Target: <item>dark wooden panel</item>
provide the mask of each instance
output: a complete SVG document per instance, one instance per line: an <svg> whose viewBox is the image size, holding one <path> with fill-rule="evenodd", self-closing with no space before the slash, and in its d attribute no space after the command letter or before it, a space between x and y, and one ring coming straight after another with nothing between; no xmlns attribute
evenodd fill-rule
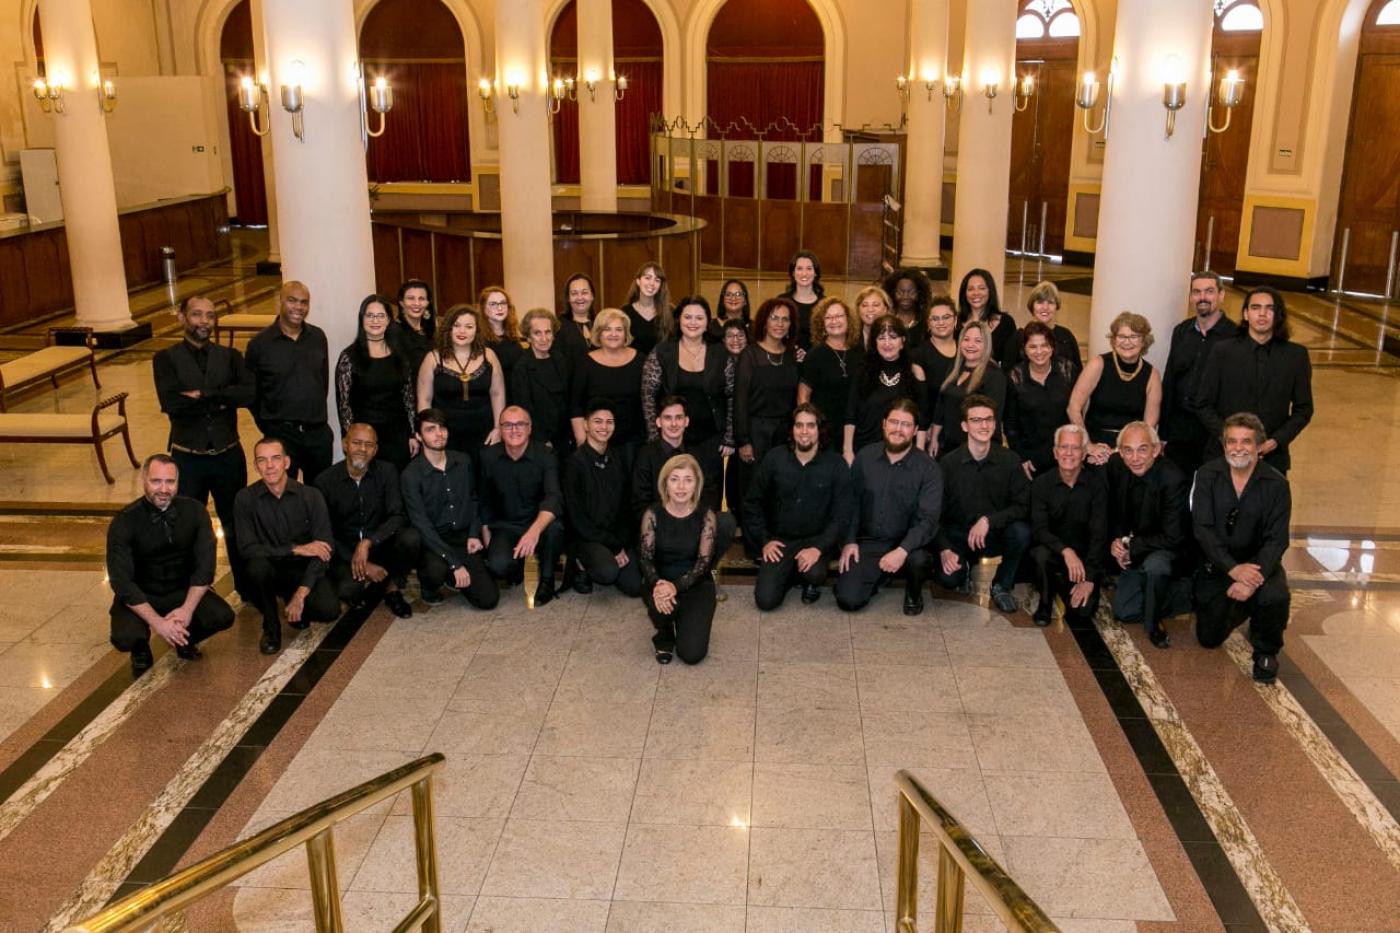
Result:
<svg viewBox="0 0 1400 933"><path fill-rule="evenodd" d="M556 239L554 246L554 294L557 304L550 309L557 312L563 309L562 300L565 283L570 276L580 273L589 275L595 283L599 281L601 271L602 241L581 239Z"/></svg>
<svg viewBox="0 0 1400 933"><path fill-rule="evenodd" d="M200 262L191 232L192 220L189 205L177 205L161 212L167 233L165 245L171 246L175 251L176 269L182 273L194 267ZM159 263L160 250L157 255ZM175 244L183 245L183 249Z"/></svg>
<svg viewBox="0 0 1400 933"><path fill-rule="evenodd" d="M433 282L432 241L432 234L426 230L404 229L402 233L402 279L418 278L429 282Z"/></svg>
<svg viewBox="0 0 1400 933"><path fill-rule="evenodd" d="M474 301L480 289L490 284L504 282L503 253L502 241L498 239L477 239L473 241L473 268L472 295L467 301Z"/></svg>
<svg viewBox="0 0 1400 933"><path fill-rule="evenodd" d="M767 270L786 270L792 255L801 247L801 206L797 201L765 199L759 202L762 234L760 246L760 268Z"/></svg>
<svg viewBox="0 0 1400 933"><path fill-rule="evenodd" d="M25 272L30 284L29 313L26 317L55 312L73 306L72 284L65 236L63 230L55 230L33 237L26 238L24 246L25 262Z"/></svg>
<svg viewBox="0 0 1400 933"><path fill-rule="evenodd" d="M437 263L437 280L434 298L438 306L444 309L454 304L475 300L475 293L472 287L471 264L471 241L463 237L434 234Z"/></svg>
<svg viewBox="0 0 1400 933"><path fill-rule="evenodd" d="M820 259L824 275L846 275L848 268L848 205L836 203L808 203L804 211L802 237L803 248L816 253Z"/></svg>
<svg viewBox="0 0 1400 933"><path fill-rule="evenodd" d="M698 292L700 284L697 277L694 251L698 242L698 234L659 238L663 262L668 281L668 289L673 301L680 297Z"/></svg>
<svg viewBox="0 0 1400 933"><path fill-rule="evenodd" d="M1245 94L1233 113L1229 130L1223 133L1208 133L1204 143L1198 205L1195 255L1197 267L1203 265L1208 232L1210 236L1210 268L1228 275L1234 272L1239 252L1239 236L1242 219L1254 105L1258 87L1258 61L1261 33L1226 33L1216 29L1212 52L1212 70L1217 81L1230 70L1238 70L1245 83ZM1223 120L1224 109L1216 108L1213 112L1218 120Z"/></svg>
<svg viewBox="0 0 1400 933"><path fill-rule="evenodd" d="M0 327L22 322L21 312L30 306L30 290L22 240L10 241L0 241Z"/></svg>
<svg viewBox="0 0 1400 933"><path fill-rule="evenodd" d="M701 253L703 263L721 265L724 248L723 211L723 200L717 196L697 196L693 199L694 207L692 216L705 220L707 224L701 235ZM684 199L679 203L686 204L691 199Z"/></svg>
<svg viewBox="0 0 1400 933"><path fill-rule="evenodd" d="M384 224L372 224L372 237L376 290L381 294L396 295L398 287L407 277L402 274L400 263L398 243L398 229Z"/></svg>
<svg viewBox="0 0 1400 933"><path fill-rule="evenodd" d="M185 251L195 265L212 261L218 257L218 225L211 201L204 201L185 205L187 220L186 228L187 247Z"/></svg>
<svg viewBox="0 0 1400 933"><path fill-rule="evenodd" d="M883 207L879 204L858 204L851 205L850 239L850 269L847 274L852 278L874 281L881 273L882 239Z"/></svg>
<svg viewBox="0 0 1400 933"><path fill-rule="evenodd" d="M724 265L751 270L759 267L758 221L758 202L751 199L728 198L723 200ZM787 263L785 257L781 268L785 272Z"/></svg>
<svg viewBox="0 0 1400 933"><path fill-rule="evenodd" d="M598 307L620 307L625 301L639 268L645 263L661 261L655 237L644 238L603 240L602 261L602 274L596 281L598 288Z"/></svg>

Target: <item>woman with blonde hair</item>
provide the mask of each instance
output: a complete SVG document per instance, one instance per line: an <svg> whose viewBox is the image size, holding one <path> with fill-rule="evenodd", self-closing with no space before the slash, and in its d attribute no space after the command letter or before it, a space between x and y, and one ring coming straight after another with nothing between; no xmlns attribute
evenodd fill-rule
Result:
<svg viewBox="0 0 1400 933"><path fill-rule="evenodd" d="M862 355L858 347L860 339L860 322L852 306L838 296L821 299L812 311L810 332L814 342L805 359L797 389L797 404L813 403L822 413L828 424L840 424L845 415L846 406L862 362Z"/></svg>
<svg viewBox="0 0 1400 933"><path fill-rule="evenodd" d="M486 342L495 352L501 364L504 379L509 387L511 372L524 353L516 310L512 300L502 286L492 285L481 290L478 303L487 324L485 335Z"/></svg>
<svg viewBox="0 0 1400 933"><path fill-rule="evenodd" d="M932 420L928 438L929 454L940 457L964 443L966 439L962 426L962 404L968 395L975 393L989 397L995 404L999 423L1005 406L1007 384L1005 375L994 363L991 356L992 330L983 320L972 320L963 325L959 336L957 356L940 389L936 415Z"/></svg>
<svg viewBox="0 0 1400 933"><path fill-rule="evenodd" d="M702 505L703 475L697 460L686 453L670 458L661 468L657 482L659 499L642 514L638 558L643 582L642 598L656 631L652 639L657 663L669 664L674 654L687 664L696 664L706 657L717 597L712 571L717 521L715 511Z"/></svg>
<svg viewBox="0 0 1400 933"><path fill-rule="evenodd" d="M1144 357L1153 342L1150 323L1141 315L1126 310L1115 317L1107 333L1111 350L1089 360L1076 382L1070 398L1067 414L1071 422L1087 430L1090 438L1089 461L1095 464L1105 463L1116 446L1118 434L1127 423L1141 420L1156 428L1159 420L1162 394L1161 374Z"/></svg>
<svg viewBox="0 0 1400 933"><path fill-rule="evenodd" d="M872 285L861 289L856 295L854 303L860 324L859 339L862 347L867 347L873 325L881 317L893 313L893 305L887 293L879 285Z"/></svg>
<svg viewBox="0 0 1400 933"><path fill-rule="evenodd" d="M582 358L573 374L571 390L573 431L576 445L583 445L585 437L585 407L594 399L604 399L611 403L615 421L615 428L611 443L619 450L626 473L630 473L636 449L645 441L646 433L641 402L644 356L633 347L628 315L619 309L608 308L598 312L594 320L589 340L594 349Z"/></svg>
<svg viewBox="0 0 1400 933"><path fill-rule="evenodd" d="M505 405L505 385L499 359L486 341L485 332L488 327L482 315L472 305L460 304L448 309L436 334L436 348L424 357L417 376L417 405L419 411L436 407L448 415L448 447L477 457L481 447L499 442L499 416Z"/></svg>

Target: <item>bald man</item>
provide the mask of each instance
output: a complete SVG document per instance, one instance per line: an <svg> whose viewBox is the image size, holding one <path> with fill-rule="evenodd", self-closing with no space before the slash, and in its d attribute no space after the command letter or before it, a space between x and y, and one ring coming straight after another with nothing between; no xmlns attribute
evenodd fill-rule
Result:
<svg viewBox="0 0 1400 933"><path fill-rule="evenodd" d="M541 443L532 441L532 423L529 415L522 407L511 405L503 410L499 421L502 443L484 447L480 455L480 502L486 565L492 576L508 584L522 581L525 558L534 555L539 563L539 581L533 604L538 608L554 599L555 564L564 544L563 526L558 519L564 510L556 455Z"/></svg>
<svg viewBox="0 0 1400 933"><path fill-rule="evenodd" d="M247 362L256 382L256 400L253 406L255 421L264 435L282 440L292 464L289 472L294 478L298 473L308 483L332 464L334 438L328 423L329 360L326 336L321 329L305 321L310 311L310 293L305 283L288 280L279 291L277 320L253 337L248 346Z"/></svg>

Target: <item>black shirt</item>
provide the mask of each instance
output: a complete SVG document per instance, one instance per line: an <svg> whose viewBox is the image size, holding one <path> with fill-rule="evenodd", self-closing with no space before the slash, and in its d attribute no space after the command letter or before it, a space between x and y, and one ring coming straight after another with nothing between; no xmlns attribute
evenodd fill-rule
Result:
<svg viewBox="0 0 1400 933"><path fill-rule="evenodd" d="M920 431L926 430L929 422L925 383L917 379L911 371L903 371L900 361L880 361L880 371L873 380L862 377L850 393L844 419L845 424L854 428L853 451L882 439L882 423L892 404L899 399L913 400L918 410L917 423ZM896 384L888 385L891 380L897 380Z"/></svg>
<svg viewBox="0 0 1400 933"><path fill-rule="evenodd" d="M612 442L618 444L643 442L646 437L641 397L644 355L638 351L630 361L619 366L609 366L599 362L590 355L584 356L575 369L572 390L572 417L584 418L587 403L594 398L607 399L613 406L615 429Z"/></svg>
<svg viewBox="0 0 1400 933"><path fill-rule="evenodd" d="M937 440L940 458L965 442L966 436L961 426L963 420L961 407L969 392L966 382L959 384L955 380L942 388L938 395L938 413L933 423L942 427ZM982 381L971 393L985 395L994 402L999 422L1003 421L1008 390L1006 375L997 367L989 364L984 371Z"/></svg>
<svg viewBox="0 0 1400 933"><path fill-rule="evenodd" d="M1289 544L1289 527L1291 515L1291 497L1289 485L1283 475L1266 463L1257 463L1241 495L1236 495L1230 469L1223 457L1208 462L1197 471L1192 500L1192 512L1195 535L1205 557L1217 572L1226 573L1238 563L1256 563L1265 579L1280 567L1281 559Z"/></svg>
<svg viewBox="0 0 1400 933"><path fill-rule="evenodd" d="M414 458L404 470L401 478L402 494L408 521L421 534L423 547L439 556L453 570L462 565L456 551L443 540L443 534L465 533L470 538L481 538L481 523L470 456L460 451L447 449L444 469L437 468L422 454Z"/></svg>
<svg viewBox="0 0 1400 933"><path fill-rule="evenodd" d="M826 551L839 545L850 523L850 471L842 457L830 449L819 449L807 464L802 464L791 444L771 449L764 457L746 491L745 515L745 535L761 546L774 539L786 542L805 541Z"/></svg>
<svg viewBox="0 0 1400 933"><path fill-rule="evenodd" d="M1239 333L1239 326L1222 313L1211 328L1203 334L1198 327L1198 318L1194 316L1177 324L1171 334L1169 354L1162 372L1163 388L1160 422L1162 439L1167 442L1176 441L1201 445L1206 439L1206 431L1195 414L1193 400L1202 370L1212 350L1218 343Z"/></svg>
<svg viewBox="0 0 1400 933"><path fill-rule="evenodd" d="M343 436L352 423L361 422L381 428L387 426L405 430L413 423L416 405L416 389L407 365L407 358L396 351L385 357L362 356L354 344L340 352L335 369L337 411Z"/></svg>
<svg viewBox="0 0 1400 933"><path fill-rule="evenodd" d="M688 454L696 458L705 472L701 501L717 511L723 490L722 471L718 475L712 474L713 465L723 465L717 458L702 456L701 452L683 439L680 447L673 447L659 436L638 448L633 462L630 499L632 514L640 515L658 499L657 483L662 467L673 456Z"/></svg>
<svg viewBox="0 0 1400 933"><path fill-rule="evenodd" d="M484 448L480 454L480 508L482 525L493 528L507 528L522 531L535 521L541 511L560 517L563 512L563 500L559 482L557 458L539 442L530 441L518 459L512 459L503 443Z"/></svg>
<svg viewBox="0 0 1400 933"><path fill-rule="evenodd" d="M136 606L149 602L149 597L183 592L192 587L212 585L215 568L215 541L210 520L204 506L190 498L175 496L163 513L143 497L128 505L114 517L108 530L106 559L109 582L117 600L123 605Z"/></svg>
<svg viewBox="0 0 1400 933"><path fill-rule="evenodd" d="M1225 418L1234 413L1249 412L1258 416L1263 423L1269 438L1277 442L1277 449L1264 457L1265 462L1282 471L1290 467L1289 445L1310 421L1313 414L1310 362L1305 348L1290 341L1269 340L1261 345L1246 332L1220 343L1211 352L1200 378L1196 410L1210 440L1208 451L1218 455Z"/></svg>
<svg viewBox="0 0 1400 933"><path fill-rule="evenodd" d="M858 347L849 349L835 350L823 341L809 350L802 364L800 382L810 389L810 402L822 412L832 443L838 444L852 386L858 383L863 351Z"/></svg>
<svg viewBox="0 0 1400 933"><path fill-rule="evenodd" d="M1053 441L1055 430L1068 422L1067 409L1076 376L1070 361L1052 357L1049 370L1043 385L1031 376L1028 360L1021 362L1007 375L1009 384L1003 421L1008 445L1024 461L1031 461L1038 474L1057 469L1053 453Z"/></svg>
<svg viewBox="0 0 1400 933"><path fill-rule="evenodd" d="M425 332L414 329L402 321L393 321L386 335L395 352L402 352L409 364L408 368L410 373L415 375L410 381L415 378L423 359L433 347L433 337Z"/></svg>
<svg viewBox="0 0 1400 933"><path fill-rule="evenodd" d="M227 449L238 443L237 408L253 406L255 398L255 387L252 373L245 367L242 355L236 349L210 343L198 348L183 339L180 343L156 353L153 360L153 375L161 410L169 416L171 424L169 442L171 448L195 452L215 452ZM198 389L200 398L191 398L181 393Z"/></svg>
<svg viewBox="0 0 1400 933"><path fill-rule="evenodd" d="M756 343L751 343L739 356L734 402L735 442L739 447L752 442L750 425L753 419L789 419L796 404L796 391L799 378L795 353L790 347L777 355L769 353Z"/></svg>
<svg viewBox="0 0 1400 933"><path fill-rule="evenodd" d="M360 540L369 540L372 547L390 540L406 524L398 472L390 462L375 459L370 461L364 476L357 482L350 474L345 460L334 464L315 478L314 485L325 501L332 529L334 554L344 560L350 561Z"/></svg>
<svg viewBox="0 0 1400 933"><path fill-rule="evenodd" d="M314 424L327 424L327 399L330 377L327 339L323 331L312 324L304 323L299 337L294 340L283 333L279 321L275 321L250 339L247 352L247 363L255 378L257 395L254 413L259 421L287 421Z"/></svg>
<svg viewBox="0 0 1400 933"><path fill-rule="evenodd" d="M938 419L938 405L941 386L954 365L956 357L943 355L930 341L924 341L914 345L910 350L910 358L924 370L927 389L927 398L929 406L928 418L932 423Z"/></svg>
<svg viewBox="0 0 1400 933"><path fill-rule="evenodd" d="M587 441L565 461L563 489L567 517L566 527L572 539L602 544L615 554L623 549L632 537L632 523L628 500L629 477L625 475L619 454L611 449L601 455Z"/></svg>
<svg viewBox="0 0 1400 933"><path fill-rule="evenodd" d="M1023 521L1029 518L1030 483L1022 469L1020 457L1006 448L993 442L986 457L978 461L966 445L955 449L940 460L944 476L943 525L940 531L940 547L952 547L946 532L967 530L982 517L987 517L992 531L1002 530L1013 521Z"/></svg>
<svg viewBox="0 0 1400 933"><path fill-rule="evenodd" d="M655 308L653 317L650 321L642 317L633 304L629 303L621 309L628 316L630 332L632 340L630 346L637 351L640 357L644 358L654 349L658 342L658 334L657 323L661 314L669 313L668 309Z"/></svg>
<svg viewBox="0 0 1400 933"><path fill-rule="evenodd" d="M569 449L572 445L572 430L569 422L570 412L569 392L571 368L569 358L563 350L556 348L544 359L537 358L532 351L523 354L511 371L508 397L511 403L525 409L531 417L533 436L554 446L557 451Z"/></svg>
<svg viewBox="0 0 1400 933"><path fill-rule="evenodd" d="M659 402L664 396L675 395L684 399L689 423L686 432L687 443L696 444L717 436L724 446L733 446L733 402L736 373L735 363L722 345L702 344L705 350L702 371L684 370L680 364L680 343L670 339L657 345L644 361L642 379L642 403L648 436L654 440L659 433L656 424Z"/></svg>
<svg viewBox="0 0 1400 933"><path fill-rule="evenodd" d="M1072 372L1072 378L1077 378L1083 367L1083 360L1078 341L1073 332L1059 324L1055 324L1052 329L1052 342L1055 359L1069 362ZM1024 348L1024 327L1016 331L1016 336L1011 346L1010 361L1003 363L1003 370L1009 372L1011 368L1025 361Z"/></svg>
<svg viewBox="0 0 1400 933"><path fill-rule="evenodd" d="M503 385L507 392L507 404L515 403L509 397L509 387L511 383L511 376L515 367L526 354L533 355L518 341L503 335L493 342L488 341L488 345L496 355L502 370Z"/></svg>
<svg viewBox="0 0 1400 933"><path fill-rule="evenodd" d="M1109 527L1111 539L1130 537L1129 552L1132 563L1137 564L1154 551L1168 551L1178 558L1186 555L1190 541L1190 478L1171 460L1160 456L1142 477L1135 476L1122 461L1120 456L1110 456L1105 468L1109 492Z"/></svg>
<svg viewBox="0 0 1400 933"><path fill-rule="evenodd" d="M237 493L234 508L237 546L242 559L264 558L268 559L293 558L292 547L317 541L333 544L334 536L325 501L319 491L288 478L282 496L275 496L261 479ZM310 588L320 579L326 569L326 562L313 558L304 558L306 563L301 584Z"/></svg>
<svg viewBox="0 0 1400 933"><path fill-rule="evenodd" d="M892 464L881 442L864 447L857 453L850 472L850 515L844 543L870 542L904 548L907 552L926 547L932 542L939 526L943 486L943 476L938 464L923 451L913 449Z"/></svg>
<svg viewBox="0 0 1400 933"><path fill-rule="evenodd" d="M1085 465L1080 471L1073 486L1067 485L1057 467L1037 477L1031 486L1031 523L1034 543L1045 546L1058 556L1068 546L1084 564L1087 579L1098 584L1103 578L1108 547L1108 491L1102 471Z"/></svg>

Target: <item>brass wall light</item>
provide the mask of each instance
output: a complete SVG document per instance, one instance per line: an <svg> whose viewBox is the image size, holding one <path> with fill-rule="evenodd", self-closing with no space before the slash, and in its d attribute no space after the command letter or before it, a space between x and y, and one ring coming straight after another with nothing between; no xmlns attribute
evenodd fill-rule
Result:
<svg viewBox="0 0 1400 933"><path fill-rule="evenodd" d="M1244 81L1237 70L1231 69L1218 82L1216 95L1208 110L1207 125L1210 132L1223 133L1229 128L1233 111L1242 101L1244 89ZM1216 104L1225 109L1225 122L1219 126L1215 125L1213 112Z"/></svg>
<svg viewBox="0 0 1400 933"><path fill-rule="evenodd" d="M303 80L306 67L302 61L296 60L290 63L287 76L290 80L279 87L282 107L291 115L294 136L300 141L304 142L304 103Z"/></svg>
<svg viewBox="0 0 1400 933"><path fill-rule="evenodd" d="M61 77L56 77L51 80L39 78L33 83L32 90L43 112L47 113L52 112L61 114L65 112L64 94L65 88Z"/></svg>

